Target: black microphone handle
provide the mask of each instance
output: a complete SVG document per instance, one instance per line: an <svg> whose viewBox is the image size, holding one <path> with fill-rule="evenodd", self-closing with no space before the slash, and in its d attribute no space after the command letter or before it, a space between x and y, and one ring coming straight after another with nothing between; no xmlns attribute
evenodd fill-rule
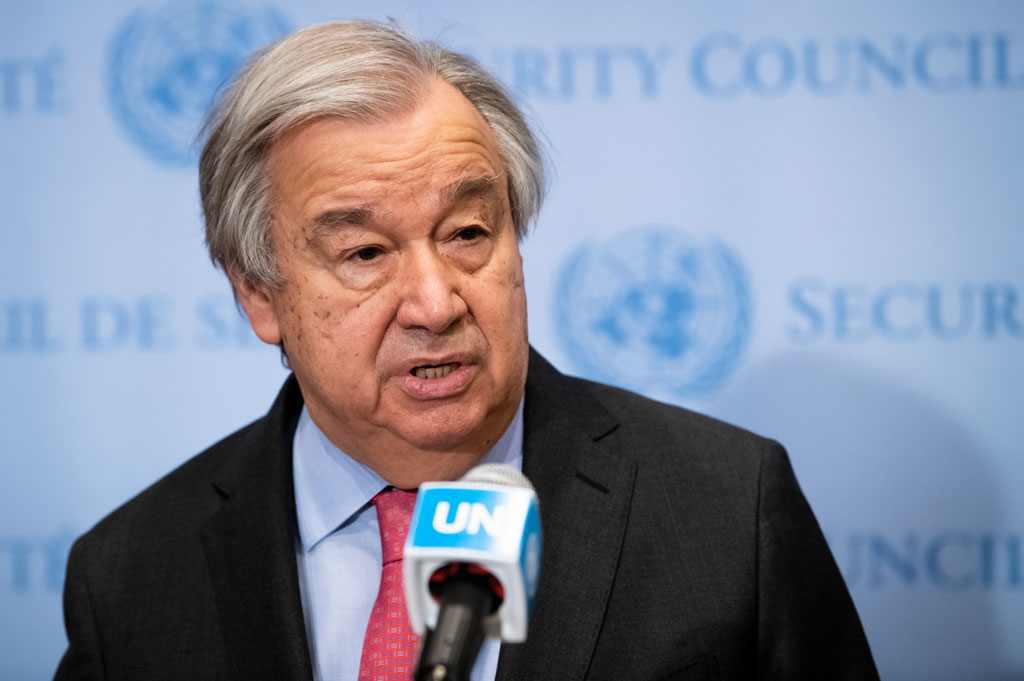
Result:
<svg viewBox="0 0 1024 681"><path fill-rule="evenodd" d="M496 598L486 577L461 573L450 578L445 586L439 610L436 629L427 628L421 647L420 656L415 677L416 681L467 681L484 637L483 619L493 611Z"/></svg>

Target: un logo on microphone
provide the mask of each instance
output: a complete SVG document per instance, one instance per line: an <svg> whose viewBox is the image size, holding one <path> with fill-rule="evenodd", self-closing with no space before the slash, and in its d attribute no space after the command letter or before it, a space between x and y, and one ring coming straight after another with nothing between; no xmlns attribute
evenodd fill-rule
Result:
<svg viewBox="0 0 1024 681"><path fill-rule="evenodd" d="M720 241L701 242L678 230L658 225L627 230L599 244L586 244L571 254L559 275L555 309L557 333L577 371L587 377L641 392L666 391L682 398L712 391L736 366L750 337L752 306L748 280L738 257Z"/></svg>
<svg viewBox="0 0 1024 681"><path fill-rule="evenodd" d="M287 33L288 29L283 17L272 8L255 9L234 4L207 2L172 3L155 10L139 9L123 22L112 41L109 65L109 93L114 112L130 139L156 160L170 164L191 164L194 160L194 141L216 92L251 53Z"/></svg>

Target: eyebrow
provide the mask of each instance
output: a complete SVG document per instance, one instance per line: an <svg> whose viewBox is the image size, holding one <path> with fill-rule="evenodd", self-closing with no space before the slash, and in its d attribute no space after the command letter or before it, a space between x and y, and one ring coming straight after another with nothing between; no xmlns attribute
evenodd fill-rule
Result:
<svg viewBox="0 0 1024 681"><path fill-rule="evenodd" d="M498 193L499 186L498 181L504 174L500 173L494 176L486 176L459 180L442 189L439 194L441 206L448 207L468 199L483 198L490 198Z"/></svg>
<svg viewBox="0 0 1024 681"><path fill-rule="evenodd" d="M473 199L496 199L499 191L498 181L504 173L493 176L484 176L459 180L441 189L439 193L439 205L445 209L462 202ZM378 212L368 205L346 209L324 211L312 221L312 238L330 235L346 227L363 226L373 223Z"/></svg>
<svg viewBox="0 0 1024 681"><path fill-rule="evenodd" d="M313 235L318 236L333 233L344 227L365 225L372 222L374 211L369 207L358 207L349 209L327 211L317 216L313 221Z"/></svg>

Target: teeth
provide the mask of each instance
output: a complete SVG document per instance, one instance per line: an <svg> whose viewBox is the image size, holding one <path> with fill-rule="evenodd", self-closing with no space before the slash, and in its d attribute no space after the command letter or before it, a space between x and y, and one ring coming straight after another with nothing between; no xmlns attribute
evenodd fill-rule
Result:
<svg viewBox="0 0 1024 681"><path fill-rule="evenodd" d="M418 367L413 370L413 374L418 378L423 379L429 379L442 378L450 374L458 365L453 363L437 366L430 366Z"/></svg>

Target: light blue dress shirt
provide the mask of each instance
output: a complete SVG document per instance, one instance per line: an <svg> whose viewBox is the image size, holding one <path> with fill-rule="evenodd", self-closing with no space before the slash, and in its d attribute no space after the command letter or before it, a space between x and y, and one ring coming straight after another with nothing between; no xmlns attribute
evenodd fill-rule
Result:
<svg viewBox="0 0 1024 681"><path fill-rule="evenodd" d="M382 556L376 511L370 500L388 484L368 467L350 458L328 440L303 408L294 438L293 463L299 542L296 548L300 592L315 681L357 681L364 635L380 583ZM516 416L502 437L484 458L482 463L503 463L522 470L523 406L521 402ZM500 642L486 639L471 673L471 681L493 681L496 673Z"/></svg>

